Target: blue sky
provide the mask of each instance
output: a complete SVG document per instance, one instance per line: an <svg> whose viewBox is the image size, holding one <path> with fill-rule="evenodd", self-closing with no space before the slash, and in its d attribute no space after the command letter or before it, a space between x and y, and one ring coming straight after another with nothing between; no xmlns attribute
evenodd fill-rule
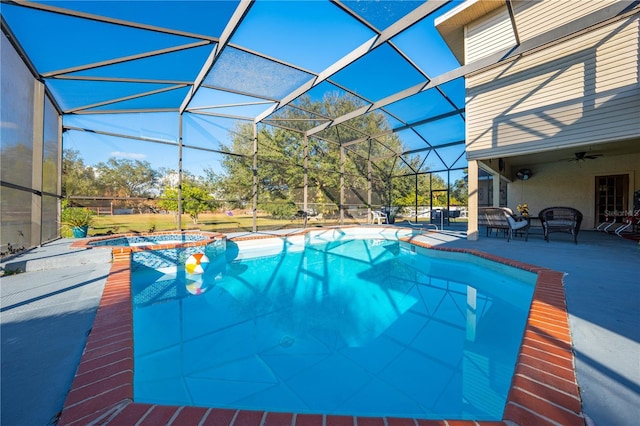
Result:
<svg viewBox="0 0 640 426"><path fill-rule="evenodd" d="M70 112L83 110L99 112L145 110L153 108L177 109L187 96L189 89L209 55L217 46L214 38L221 35L239 1L142 1L124 2L46 1L41 3L153 26L169 28L183 33L173 34L99 22L12 5L2 4L4 17L63 109ZM230 117L243 117L251 119L300 86L315 79L314 73L320 73L345 56L374 39L377 32L329 1L282 1L260 0L253 4L224 50L204 79L205 86L194 96L190 105ZM434 17L458 5L455 1L392 38L393 46L385 43L329 77L341 87L326 83L314 87L313 96L318 100L328 91L353 91L373 102L418 85L459 65L433 26ZM70 130L63 135L64 147L78 149L87 164L96 164L111 157L148 161L156 168L177 168L177 148L169 145L151 144L138 140ZM65 115L63 125L176 143L178 139L179 118L176 112L165 113ZM453 106L434 89L388 106L396 125L432 117L464 106L464 85L461 80L442 86ZM394 0L390 1L345 1L345 5L381 31L424 2ZM228 130L235 120L206 117L190 118L185 114L183 142L215 149L229 141ZM432 143L464 139L464 121L459 117L421 126L424 138ZM184 154L184 168L198 174L207 166L217 167L217 155L199 151ZM96 63L126 57L123 62L95 67ZM136 57L155 51L152 57ZM122 81L134 77L137 81Z"/></svg>

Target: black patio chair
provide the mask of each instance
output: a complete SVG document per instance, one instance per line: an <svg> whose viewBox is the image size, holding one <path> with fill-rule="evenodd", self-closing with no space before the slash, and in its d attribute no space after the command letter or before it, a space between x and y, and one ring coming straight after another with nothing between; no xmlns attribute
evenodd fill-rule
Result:
<svg viewBox="0 0 640 426"><path fill-rule="evenodd" d="M582 213L576 209L571 207L549 207L540 211L539 216L544 233L545 241L549 242L549 234L552 232L566 232L572 235L574 239L574 243L577 244L577 239L583 217Z"/></svg>

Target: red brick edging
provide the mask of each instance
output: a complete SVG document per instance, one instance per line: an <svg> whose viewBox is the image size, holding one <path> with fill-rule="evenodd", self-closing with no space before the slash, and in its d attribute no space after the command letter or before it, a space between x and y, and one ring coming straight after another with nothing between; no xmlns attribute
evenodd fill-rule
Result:
<svg viewBox="0 0 640 426"><path fill-rule="evenodd" d="M118 425L157 425L268 426L276 425L299 426L439 426L544 425L585 426L576 374L561 272L546 269L473 250L442 248L411 240L413 244L432 249L468 253L487 259L536 273L538 277L530 311L502 422L360 417L262 412L258 411L150 405L133 402L133 333L131 296L130 251L117 250L92 329L58 424L63 425L107 424Z"/></svg>
<svg viewBox="0 0 640 426"><path fill-rule="evenodd" d="M153 250L160 250L178 248L205 246L216 240L226 238L224 234L215 232L201 231L162 231L158 232L138 233L127 233L81 239L74 241L71 245L72 248L93 249L111 249L113 253L126 253ZM204 239L193 241L186 241L183 243L160 243L152 245L134 246L120 246L98 245L92 245L91 242L96 242L129 237L140 237L166 235L174 235L176 234L188 235L192 234L202 236Z"/></svg>

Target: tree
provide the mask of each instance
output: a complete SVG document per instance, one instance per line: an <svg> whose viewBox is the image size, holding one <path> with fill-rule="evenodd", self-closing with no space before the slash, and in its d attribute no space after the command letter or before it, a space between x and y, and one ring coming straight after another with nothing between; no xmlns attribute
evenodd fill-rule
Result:
<svg viewBox="0 0 640 426"><path fill-rule="evenodd" d="M188 182L183 182L182 187L182 206L183 212L189 214L194 224L198 223L199 214L205 211L212 210L215 206L215 202L213 197L204 187ZM162 194L162 198L159 202L159 206L164 209L178 213L178 187L165 187Z"/></svg>
<svg viewBox="0 0 640 426"><path fill-rule="evenodd" d="M63 149L62 170L62 193L63 197L80 196L88 196L101 195L98 183L96 179L94 168L85 165L83 160L80 156L79 151L72 149Z"/></svg>
<svg viewBox="0 0 640 426"><path fill-rule="evenodd" d="M366 204L369 181L369 161L375 162L372 188L380 197L389 203L391 176L405 172L403 163L397 161L396 153L403 151L402 142L395 134L389 133L385 117L378 112L357 117L340 126L330 128L307 140L307 166L309 182L308 202L315 203L330 200L336 205L340 204L339 193L341 177L344 178L348 201ZM275 212L276 206L292 205L294 201L302 202L300 189L304 186L305 145L304 132L320 117L333 117L343 115L362 106L362 101L355 97L330 94L321 101L313 101L308 97L301 98L296 107L283 110L279 119L279 127L261 126L258 133L258 207ZM221 162L225 173L217 175L219 188L224 188L226 198L248 202L253 196L253 124L238 124L231 134L231 144L222 148L229 153ZM341 144L357 140L361 141L347 146L341 155ZM370 134L385 134L375 139L365 139Z"/></svg>
<svg viewBox="0 0 640 426"><path fill-rule="evenodd" d="M119 159L112 157L105 163L102 162L97 164L96 171L97 178L104 190L105 195L125 197L150 197L158 193L157 186L159 178L159 173L152 168L149 162L145 161L125 159Z"/></svg>
<svg viewBox="0 0 640 426"><path fill-rule="evenodd" d="M465 168L465 177L456 180L453 185L451 191L452 204L468 205L468 176L466 176L468 172Z"/></svg>

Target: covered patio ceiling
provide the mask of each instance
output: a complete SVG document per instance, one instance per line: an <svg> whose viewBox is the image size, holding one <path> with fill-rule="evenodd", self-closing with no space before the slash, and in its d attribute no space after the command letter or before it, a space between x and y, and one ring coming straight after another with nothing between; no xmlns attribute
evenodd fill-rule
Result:
<svg viewBox="0 0 640 426"><path fill-rule="evenodd" d="M538 164L549 163L563 164L569 166L573 163L581 164L591 160L597 160L600 158L606 158L614 156L640 153L640 139L631 139L622 141L583 145L566 148L543 151L510 157L506 158L512 167L527 166ZM582 152L588 158L580 158Z"/></svg>
<svg viewBox="0 0 640 426"><path fill-rule="evenodd" d="M69 117L162 112L191 113L215 123L219 120L240 120L276 126L295 109L306 135L350 146L362 141L379 141L392 131L403 140L402 151L389 153L404 159L439 151L440 170L467 167L464 155L464 79L451 72L461 66L434 27L434 20L458 5L461 1L235 1L2 1L2 25L5 34L22 54L33 74L43 82L63 116L65 130L93 130L85 119L80 126ZM352 110L329 117L304 108L304 100L321 100L327 95L351 100ZM368 114L381 114L385 119L383 134L357 134L348 122Z"/></svg>

